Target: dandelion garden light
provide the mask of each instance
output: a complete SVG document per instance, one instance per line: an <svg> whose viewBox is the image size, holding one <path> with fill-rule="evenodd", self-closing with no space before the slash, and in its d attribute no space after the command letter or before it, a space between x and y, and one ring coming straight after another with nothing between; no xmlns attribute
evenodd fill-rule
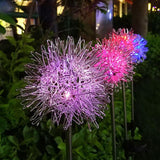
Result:
<svg viewBox="0 0 160 160"><path fill-rule="evenodd" d="M63 128L69 132L68 136L69 144L69 159L72 160L71 141L71 126L74 122L79 125L86 121L94 124L98 129L98 124L96 120L97 117L103 118L105 108L107 103L110 103L109 96L111 95L112 102L111 105L112 132L113 138L113 159L116 159L116 143L114 103L113 89L121 82L127 82L132 80L134 74L133 70L136 64L143 61L146 57L147 47L145 46L147 42L140 35L134 34L126 29L120 29L116 32L114 30L108 39L104 38L102 42L98 41L95 47L91 47L91 43L86 44L85 41L80 38L76 45L72 37L68 37L66 41L63 41L58 38L54 42L47 40L47 50L43 45L42 48L41 53L33 53L32 63L26 65L26 71L27 75L25 78L27 84L21 91L22 102L25 107L23 108L30 108L32 112L34 112L31 119L33 124L37 124L38 125L45 115L50 115L52 122L58 125L62 122ZM126 116L124 113L125 131L127 127L127 121ZM126 109L124 104L124 106L124 112Z"/></svg>
<svg viewBox="0 0 160 160"><path fill-rule="evenodd" d="M99 66L103 72L104 69L105 73L105 79L107 82L108 83L113 84L113 86L117 85L122 81L127 81L131 79L132 79L133 69L133 65L132 65L130 53L128 51L124 51L120 50L119 44L118 46L115 42L116 41L112 41L112 39L107 40L105 37L102 41L102 43L100 42L97 43L95 47L95 48L99 49L98 50L96 54L100 59L100 61L95 65L96 67Z"/></svg>
<svg viewBox="0 0 160 160"><path fill-rule="evenodd" d="M96 55L98 56L96 57L100 57L100 61L94 66L100 66L101 70L105 70L105 78L107 82L113 84L113 86L117 85L120 82L127 82L132 80L134 72L133 71L134 68L137 63L143 62L144 59L146 59L146 53L148 50L147 46L146 48L147 41L139 35L138 34L134 34L133 31L128 31L128 29L118 29L118 31L112 30L114 31L110 34L109 39L104 38L101 43L99 40L98 42L95 46L98 50Z"/></svg>
<svg viewBox="0 0 160 160"><path fill-rule="evenodd" d="M122 52L126 52L130 53L131 59L134 64L136 64L142 62L146 59L146 53L148 52L148 48L146 47L147 41L142 37L138 34L134 34L132 30L124 29L118 29L117 33L114 29L111 35L112 42L116 45L120 47L119 48Z"/></svg>
<svg viewBox="0 0 160 160"><path fill-rule="evenodd" d="M21 95L25 108L30 108L34 113L32 118L33 124L39 124L39 123L45 115L50 114L52 121L58 125L62 123L65 130L70 126L71 126L73 121L79 125L83 123L85 119L88 122L94 123L97 128L98 126L96 121L96 117L103 118L104 114L104 106L109 102L108 93L106 93L106 88L103 84L103 74L95 65L98 61L98 57L94 56L95 51L97 50L93 49L91 51L91 43L85 44L84 40L79 39L78 43L76 45L72 37L67 37L66 43L58 38L54 44L52 41L48 41L48 50L42 45L42 53L32 53L33 57L33 63L26 65L26 71L27 75L25 78L27 85L21 91Z"/></svg>
<svg viewBox="0 0 160 160"><path fill-rule="evenodd" d="M103 70L103 67L107 68L106 77L109 83L113 84L113 87L119 83L120 82L122 82L123 107L124 113L124 138L126 141L128 136L127 129L127 115L126 108L125 87L125 82L131 81L132 96L132 102L133 102L133 74L134 74L133 70L137 63L143 62L143 61L146 57L146 53L149 49L145 46L147 42L141 36L137 34L133 34L133 32L132 31L128 31L128 29L120 29L116 32L114 29L113 31L109 38L109 40L103 39L102 44L97 47L101 49L97 55L101 57L101 61L100 63L96 65L101 65ZM111 100L112 98L111 109L112 128L113 148L113 159L115 160L116 158L116 136L115 123L114 102L114 98L112 93ZM134 108L133 103L132 103L132 122L134 113L133 112ZM113 74L109 74L111 69L111 73L115 73Z"/></svg>

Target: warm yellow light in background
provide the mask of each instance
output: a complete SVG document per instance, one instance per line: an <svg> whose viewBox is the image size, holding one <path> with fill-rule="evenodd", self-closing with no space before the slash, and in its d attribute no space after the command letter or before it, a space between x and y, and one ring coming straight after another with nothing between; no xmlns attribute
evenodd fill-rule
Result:
<svg viewBox="0 0 160 160"><path fill-rule="evenodd" d="M1 25L6 28L10 26L10 24L2 20L0 20L0 25Z"/></svg>
<svg viewBox="0 0 160 160"><path fill-rule="evenodd" d="M10 24L2 20L0 20L0 25L1 25L6 29L6 33L4 34L0 34L0 40L6 39L6 36L13 36L13 33L11 27L10 29Z"/></svg>
<svg viewBox="0 0 160 160"><path fill-rule="evenodd" d="M63 13L64 7L65 6L57 6L57 15L61 15Z"/></svg>
<svg viewBox="0 0 160 160"><path fill-rule="evenodd" d="M98 30L100 26L100 24L98 22L96 25L96 30Z"/></svg>
<svg viewBox="0 0 160 160"><path fill-rule="evenodd" d="M156 11L156 7L154 5L152 8L152 11Z"/></svg>
<svg viewBox="0 0 160 160"><path fill-rule="evenodd" d="M31 0L15 0L16 4L24 6L26 6L31 2L33 1Z"/></svg>
<svg viewBox="0 0 160 160"><path fill-rule="evenodd" d="M119 17L122 18L122 8L123 10L122 6L123 8L122 3L124 1L120 0L122 1L119 1Z"/></svg>
<svg viewBox="0 0 160 160"><path fill-rule="evenodd" d="M21 29L20 27L16 27L17 29L17 34L22 34L23 32L23 30L24 28L25 30L26 19L24 18L16 18L17 22L17 26L18 25L22 27L23 29ZM31 4L32 0L15 0L15 3L20 6L28 6L29 4L30 2ZM22 12L20 13L25 12L23 10L19 8L15 8L15 12Z"/></svg>
<svg viewBox="0 0 160 160"><path fill-rule="evenodd" d="M22 18L17 18L17 25L21 26L24 30L25 29L26 19ZM23 32L23 30L21 28L17 27L17 34L22 34Z"/></svg>
<svg viewBox="0 0 160 160"><path fill-rule="evenodd" d="M124 0L119 0L119 2L124 3L126 1Z"/></svg>
<svg viewBox="0 0 160 160"><path fill-rule="evenodd" d="M61 0L57 0L57 15L61 15L63 13L64 7L63 5L62 7L62 1Z"/></svg>
<svg viewBox="0 0 160 160"><path fill-rule="evenodd" d="M23 1L24 0L15 0L16 4L21 5L22 5Z"/></svg>
<svg viewBox="0 0 160 160"><path fill-rule="evenodd" d="M152 10L151 9L151 3L148 3L148 11Z"/></svg>
<svg viewBox="0 0 160 160"><path fill-rule="evenodd" d="M22 12L20 13L25 12L23 10L19 8L15 8L15 12Z"/></svg>

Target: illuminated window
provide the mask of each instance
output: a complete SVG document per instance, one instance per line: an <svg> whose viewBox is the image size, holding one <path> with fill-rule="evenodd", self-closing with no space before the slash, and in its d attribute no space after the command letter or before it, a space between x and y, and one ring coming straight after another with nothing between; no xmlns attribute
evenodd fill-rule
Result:
<svg viewBox="0 0 160 160"><path fill-rule="evenodd" d="M119 17L122 17L122 13L123 9L122 6L123 2L122 4L123 0L120 0L119 3Z"/></svg>
<svg viewBox="0 0 160 160"><path fill-rule="evenodd" d="M25 18L17 18L17 25L21 26L21 28L19 27L17 27L17 34L22 34L25 28L26 20ZM21 29L22 28L24 29Z"/></svg>
<svg viewBox="0 0 160 160"><path fill-rule="evenodd" d="M64 5L63 7L60 0L58 0L57 3L57 15L61 15L63 13L64 7Z"/></svg>
<svg viewBox="0 0 160 160"><path fill-rule="evenodd" d="M29 3L33 1L31 0L15 0L16 4L22 6L28 6Z"/></svg>
<svg viewBox="0 0 160 160"><path fill-rule="evenodd" d="M118 15L118 7L115 3L114 6L114 17Z"/></svg>
<svg viewBox="0 0 160 160"><path fill-rule="evenodd" d="M17 22L17 26L18 25L21 27L17 27L17 34L22 34L25 28L26 22L27 21L26 18L16 18ZM31 0L15 0L15 3L20 6L27 6L33 1ZM16 9L15 7L15 12L23 13L24 11L21 9L17 7ZM33 22L32 21L34 20L31 19L31 25Z"/></svg>
<svg viewBox="0 0 160 160"><path fill-rule="evenodd" d="M63 13L64 7L65 6L57 6L57 15L61 15Z"/></svg>
<svg viewBox="0 0 160 160"><path fill-rule="evenodd" d="M148 3L148 11L151 11L151 3Z"/></svg>

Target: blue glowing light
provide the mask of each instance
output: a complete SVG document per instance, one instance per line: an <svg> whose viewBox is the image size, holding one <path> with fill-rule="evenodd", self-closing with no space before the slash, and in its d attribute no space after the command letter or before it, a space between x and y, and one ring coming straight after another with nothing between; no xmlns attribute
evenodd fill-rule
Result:
<svg viewBox="0 0 160 160"><path fill-rule="evenodd" d="M146 54L148 51L148 47L146 47L147 41L139 35L137 34L135 34L135 38L136 37L133 42L133 44L135 48L131 55L132 55L132 62L137 63L143 62L146 58Z"/></svg>

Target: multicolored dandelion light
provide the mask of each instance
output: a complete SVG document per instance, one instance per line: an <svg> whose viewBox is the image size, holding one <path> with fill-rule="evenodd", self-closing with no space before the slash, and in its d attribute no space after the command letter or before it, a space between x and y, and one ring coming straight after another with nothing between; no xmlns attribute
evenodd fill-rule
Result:
<svg viewBox="0 0 160 160"><path fill-rule="evenodd" d="M134 64L142 62L146 59L146 53L148 52L148 48L146 47L147 41L142 37L138 34L134 34L133 31L133 30L124 29L124 28L122 29L118 29L118 31L113 30L111 37L112 37L112 42L116 44L115 45L119 46L122 51L127 52L125 51L130 52L131 57Z"/></svg>
<svg viewBox="0 0 160 160"><path fill-rule="evenodd" d="M102 70L105 70L105 78L107 81L109 83L117 85L118 83L122 81L126 82L131 80L134 72L133 71L135 64L142 62L145 58L146 60L146 53L148 50L147 46L146 48L147 41L139 35L138 34L134 34L133 31L128 31L128 29L120 29L116 32L115 30L110 34L109 39L104 38L103 40L102 38L102 44L99 40L98 43L94 47L98 49L97 54L97 56L100 57L100 61L96 64L96 66L100 66Z"/></svg>
<svg viewBox="0 0 160 160"><path fill-rule="evenodd" d="M136 64L143 61L146 57L146 53L149 49L145 46L147 42L141 36L137 34L133 34L133 32L126 29L120 29L116 32L115 30L110 34L109 39L104 38L101 43L99 40L98 42L95 46L96 49L98 49L96 56L100 58L99 62L94 66L99 66L104 73L106 82L110 84L111 84L113 88L112 91L114 91L115 86L122 82L123 103L124 113L124 127L125 139L127 139L127 114L126 110L125 89L125 82L131 81L133 87L133 74L134 74L133 70ZM113 153L113 159L115 160L116 158L116 136L115 121L114 100L114 94L112 94L111 97L111 117L112 125Z"/></svg>
<svg viewBox="0 0 160 160"><path fill-rule="evenodd" d="M52 41L48 40L48 50L43 45L41 53L32 53L33 57L33 63L26 65L26 71L27 75L25 78L27 85L21 91L21 95L25 108L30 108L34 113L32 118L33 124L38 124L42 120L45 115L50 115L53 122L58 125L62 123L65 130L72 125L73 121L79 125L83 123L85 119L88 122L94 123L97 128L98 126L96 121L96 117L103 118L104 114L104 107L106 107L106 103L109 103L108 93L106 93L106 88L103 84L103 74L95 65L98 61L98 57L94 56L95 50L91 48L91 43L86 44L84 40L80 39L76 45L72 37L68 37L66 42L59 39L61 38L56 39L54 44Z"/></svg>

